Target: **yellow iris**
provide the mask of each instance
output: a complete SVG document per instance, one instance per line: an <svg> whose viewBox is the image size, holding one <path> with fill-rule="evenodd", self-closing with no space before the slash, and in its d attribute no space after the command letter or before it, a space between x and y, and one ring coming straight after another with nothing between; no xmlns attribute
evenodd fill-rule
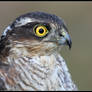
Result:
<svg viewBox="0 0 92 92"><path fill-rule="evenodd" d="M35 31L35 34L39 37L44 37L48 32L47 28L44 26L38 26Z"/></svg>

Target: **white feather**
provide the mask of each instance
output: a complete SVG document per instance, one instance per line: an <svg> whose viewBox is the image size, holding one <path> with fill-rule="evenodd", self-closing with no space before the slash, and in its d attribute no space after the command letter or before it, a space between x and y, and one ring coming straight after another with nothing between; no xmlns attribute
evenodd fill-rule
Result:
<svg viewBox="0 0 92 92"><path fill-rule="evenodd" d="M10 26L8 26L4 31L2 35L6 36L8 30L12 30Z"/></svg>
<svg viewBox="0 0 92 92"><path fill-rule="evenodd" d="M26 24L34 21L35 20L31 18L31 19L27 17L23 18L20 18L20 20L16 20L15 28L16 27L22 26Z"/></svg>

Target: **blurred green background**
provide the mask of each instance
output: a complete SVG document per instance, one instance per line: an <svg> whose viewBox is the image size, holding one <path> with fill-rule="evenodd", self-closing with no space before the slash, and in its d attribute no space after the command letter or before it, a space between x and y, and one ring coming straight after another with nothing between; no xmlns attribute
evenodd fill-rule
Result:
<svg viewBox="0 0 92 92"><path fill-rule="evenodd" d="M65 21L67 25L69 31L72 39L72 49L70 50L69 51L67 47L63 47L61 53L64 58L65 59L72 76L72 78L78 87L79 90L92 90L92 2L74 2L72 1L68 2L60 1L62 2L57 1L59 2L54 1L50 2L40 2L42 1L36 2L28 2L24 1L20 2L12 2L8 1L10 2L0 2L0 36L2 32L16 17L17 17L22 14L35 11L43 11L49 13L55 14L58 16L62 17Z"/></svg>

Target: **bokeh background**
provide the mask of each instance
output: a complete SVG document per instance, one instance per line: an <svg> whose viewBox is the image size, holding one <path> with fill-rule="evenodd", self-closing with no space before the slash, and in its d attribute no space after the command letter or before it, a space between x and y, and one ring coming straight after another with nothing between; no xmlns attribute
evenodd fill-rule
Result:
<svg viewBox="0 0 92 92"><path fill-rule="evenodd" d="M79 90L83 91L88 90L92 90L92 2L75 2L71 1L67 2L60 1L56 2L57 1L48 2L50 1L40 2L42 1L36 2L28 2L24 1L20 2L14 2L8 1L10 2L0 2L0 36L2 32L16 17L17 17L22 14L35 11L43 11L49 13L55 14L58 16L62 17L65 21L67 25L69 31L72 39L72 49L70 50L69 51L67 47L63 47L61 53L64 58L65 59L68 66L70 73L71 71L72 78L78 87Z"/></svg>

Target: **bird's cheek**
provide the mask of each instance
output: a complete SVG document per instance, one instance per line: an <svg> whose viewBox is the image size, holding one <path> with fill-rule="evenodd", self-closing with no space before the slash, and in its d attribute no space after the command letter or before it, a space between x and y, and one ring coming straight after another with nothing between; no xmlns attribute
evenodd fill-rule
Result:
<svg viewBox="0 0 92 92"><path fill-rule="evenodd" d="M72 42L69 34L67 32L66 34L60 37L57 41L59 45L68 45L70 49L72 45Z"/></svg>
<svg viewBox="0 0 92 92"><path fill-rule="evenodd" d="M57 40L59 45L65 45L66 41L67 40L63 37L59 37L61 38L58 40Z"/></svg>

